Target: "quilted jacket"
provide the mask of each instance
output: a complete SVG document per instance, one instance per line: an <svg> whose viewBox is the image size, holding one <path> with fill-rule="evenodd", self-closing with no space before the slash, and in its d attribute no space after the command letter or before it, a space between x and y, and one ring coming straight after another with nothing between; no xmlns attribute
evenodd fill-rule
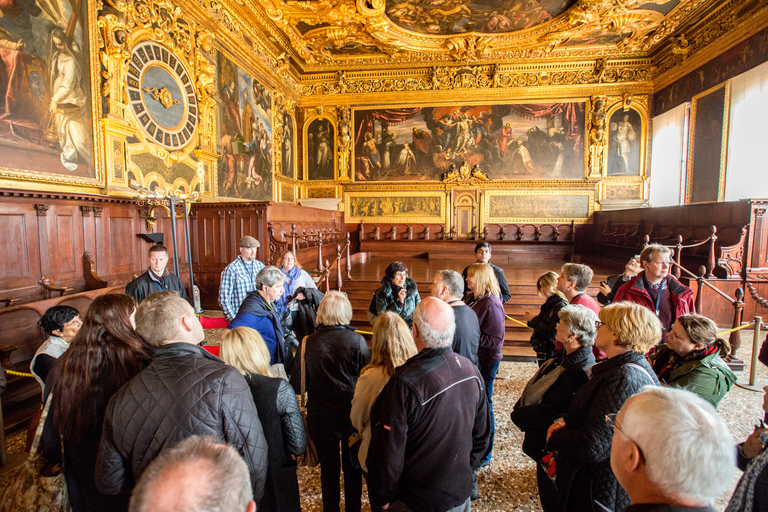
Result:
<svg viewBox="0 0 768 512"><path fill-rule="evenodd" d="M401 288L393 284L390 278L385 276L381 282L381 286L375 291L369 306L369 319L377 317L386 311L391 311L399 315L410 327L412 324L412 315L421 299L418 290L417 284L412 278L408 277L405 284L406 294L405 300L402 304L398 302L398 295Z"/></svg>
<svg viewBox="0 0 768 512"><path fill-rule="evenodd" d="M249 468L255 502L259 502L264 494L267 466L267 445L255 405L248 384L239 372L198 346L184 343L173 343L156 348L152 363L124 386L110 399L106 412L95 472L97 489L106 494L122 494L130 491L151 461L162 451L193 435L212 435L232 445L245 460Z"/></svg>
<svg viewBox="0 0 768 512"><path fill-rule="evenodd" d="M577 391L569 407L566 417L566 427L556 431L548 441L547 449L558 451L556 466L556 485L562 510L579 511L600 510L593 502L597 501L610 510L622 511L629 505L628 497L615 478L610 467L610 454L613 432L604 419L607 414L618 413L626 400L640 391L643 386L653 384L658 385L658 380L643 355L627 351L590 367L591 379Z"/></svg>

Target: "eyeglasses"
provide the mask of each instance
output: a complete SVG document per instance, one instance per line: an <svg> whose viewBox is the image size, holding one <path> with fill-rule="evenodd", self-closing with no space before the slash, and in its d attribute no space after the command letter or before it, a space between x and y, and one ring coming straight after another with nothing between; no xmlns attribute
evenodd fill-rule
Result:
<svg viewBox="0 0 768 512"><path fill-rule="evenodd" d="M638 443L623 430L616 420L619 413L613 413L605 415L605 422L610 428L614 432L618 430L637 447L641 457L644 461L644 455L642 450Z"/></svg>
<svg viewBox="0 0 768 512"><path fill-rule="evenodd" d="M595 323L595 328L598 329L605 323L598 320L596 320Z"/></svg>

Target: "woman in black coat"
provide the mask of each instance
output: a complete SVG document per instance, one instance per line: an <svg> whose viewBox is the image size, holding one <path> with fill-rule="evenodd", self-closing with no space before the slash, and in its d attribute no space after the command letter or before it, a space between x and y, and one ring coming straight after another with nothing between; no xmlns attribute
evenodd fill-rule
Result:
<svg viewBox="0 0 768 512"><path fill-rule="evenodd" d="M579 512L604 509L622 511L629 505L628 497L617 481L610 468L610 454L613 432L605 419L608 414L618 413L625 401L646 385L659 385L658 380L643 355L660 340L662 329L659 320L650 310L631 302L618 302L605 307L600 312L595 345L607 354L607 359L589 368L590 378L575 394L565 417L555 421L547 432L547 453L543 460L556 486L556 495L551 497L561 510Z"/></svg>
<svg viewBox="0 0 768 512"><path fill-rule="evenodd" d="M372 326L377 317L386 311L397 313L411 328L413 313L420 300L416 282L407 276L407 267L398 260L389 265L385 271L385 277L381 280L381 285L374 293L368 311L368 318Z"/></svg>
<svg viewBox="0 0 768 512"><path fill-rule="evenodd" d="M345 511L350 512L359 512L361 507L362 483L362 471L352 466L347 441L349 436L356 431L350 421L351 405L357 379L362 368L368 364L371 354L363 337L357 333L348 325L352 318L352 308L346 294L336 291L328 291L322 300L317 312L318 329L303 341L306 345L304 362L299 358L299 367L292 370L292 381L296 390L296 382L300 377L302 363L306 365L307 421L310 436L315 446L320 464L323 508L324 512L338 512L340 508L340 471L343 467L344 481ZM341 462L338 454L341 443Z"/></svg>
<svg viewBox="0 0 768 512"><path fill-rule="evenodd" d="M576 391L588 380L586 369L596 363L591 348L594 343L597 315L587 307L580 305L570 305L560 309L556 339L563 344L564 348L556 352L554 357L544 362L532 379L527 384L522 395L515 405L511 415L512 420L525 434L522 450L538 464L545 454L547 428L557 419L564 415ZM550 503L552 492L552 484L541 465L537 464L537 477L542 507L545 512L557 511L557 503Z"/></svg>
<svg viewBox="0 0 768 512"><path fill-rule="evenodd" d="M539 314L535 316L526 311L527 325L534 330L530 342L536 352L539 366L553 357L556 350L563 347L556 346L556 330L558 322L558 312L569 303L557 289L557 273L551 271L541 275L537 281L537 292L546 299L540 310Z"/></svg>
<svg viewBox="0 0 768 512"><path fill-rule="evenodd" d="M270 354L260 334L253 329L246 327L238 327L224 335L221 342L221 359L238 370L245 376L250 388L269 449L268 454L267 481L264 495L258 506L258 511L269 512L297 512L301 510L296 468L297 464L292 455L298 456L306 450L307 438L295 393L286 380L271 375L269 370Z"/></svg>

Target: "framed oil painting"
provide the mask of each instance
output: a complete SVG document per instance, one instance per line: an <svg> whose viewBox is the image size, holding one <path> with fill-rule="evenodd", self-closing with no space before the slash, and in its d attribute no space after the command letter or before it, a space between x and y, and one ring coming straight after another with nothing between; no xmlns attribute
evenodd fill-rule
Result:
<svg viewBox="0 0 768 512"><path fill-rule="evenodd" d="M334 179L335 167L335 132L334 127L330 120L326 118L316 118L307 125L305 138L306 144L305 162L307 179L312 180L330 180Z"/></svg>
<svg viewBox="0 0 768 512"><path fill-rule="evenodd" d="M688 162L686 203L710 202L723 200L724 194L725 170L727 158L727 135L730 107L730 80L722 84L693 97L691 115Z"/></svg>
<svg viewBox="0 0 768 512"><path fill-rule="evenodd" d="M641 115L633 108L626 110L619 108L610 115L608 122L608 139L607 176L638 176L640 172L642 124Z"/></svg>
<svg viewBox="0 0 768 512"><path fill-rule="evenodd" d="M380 192L361 192L345 194L346 210L350 222L444 222L446 197L443 192L398 192L394 193Z"/></svg>
<svg viewBox="0 0 768 512"><path fill-rule="evenodd" d="M271 114L272 104L272 92L258 80L241 68L222 52L218 52L217 73L217 81L221 102L218 109L219 145L220 156L217 167L218 183L218 195L222 197L265 201L272 199L273 163Z"/></svg>
<svg viewBox="0 0 768 512"><path fill-rule="evenodd" d="M93 143L97 105L93 100L99 84L91 85L91 62L95 62L95 55L91 54L87 1L52 0L40 2L8 2L0 6L0 131L0 150L3 156L0 166L0 177L11 173L16 177L69 184L86 183L95 185L97 176Z"/></svg>
<svg viewBox="0 0 768 512"><path fill-rule="evenodd" d="M586 222L594 211L594 192L581 190L572 192L554 191L488 191L485 196L485 223L532 222Z"/></svg>
<svg viewBox="0 0 768 512"><path fill-rule="evenodd" d="M281 156L281 171L283 175L296 180L296 170L295 172L296 162L295 158L296 152L295 124L292 115L288 112L283 112L283 136Z"/></svg>
<svg viewBox="0 0 768 512"><path fill-rule="evenodd" d="M392 109L357 110L354 114L354 180L359 181L411 181L440 180L452 166L460 167L465 163L471 167L477 166L492 179L581 179L584 175L584 138L585 104L581 102L560 102L545 104L526 104L424 107L408 107Z"/></svg>

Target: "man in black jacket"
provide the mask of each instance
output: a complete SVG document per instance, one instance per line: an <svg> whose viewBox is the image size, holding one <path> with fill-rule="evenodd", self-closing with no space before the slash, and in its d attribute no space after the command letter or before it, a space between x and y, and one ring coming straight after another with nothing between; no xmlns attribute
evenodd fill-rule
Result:
<svg viewBox="0 0 768 512"><path fill-rule="evenodd" d="M445 302L453 308L456 329L454 335L452 346L453 351L469 359L478 367L478 350L480 335L480 329L477 314L461 300L464 287L461 275L452 270L439 270L434 276L430 290L432 296Z"/></svg>
<svg viewBox="0 0 768 512"><path fill-rule="evenodd" d="M490 266L493 270L498 282L502 297L501 296L502 303L506 303L512 298L504 272L501 268L490 263L491 253L491 245L487 242L480 242L475 247L476 263L484 263ZM468 265L462 272L462 276L464 280L464 297L466 300L469 289L466 284L467 275L469 267Z"/></svg>
<svg viewBox="0 0 768 512"><path fill-rule="evenodd" d="M176 292L165 291L151 295L139 307L136 316L136 330L148 343L156 347L152 363L113 395L107 407L96 465L97 487L104 494L128 494L151 461L162 451L193 435L211 435L231 444L245 460L249 468L254 501L259 502L263 496L267 469L267 445L250 390L243 376L234 368L225 364L198 346L204 337L202 327L190 305L181 299Z"/></svg>
<svg viewBox="0 0 768 512"><path fill-rule="evenodd" d="M149 264L147 271L129 283L126 287L125 293L133 297L139 304L150 295L160 291L176 291L185 300L191 304L188 294L180 278L168 271L166 267L169 260L169 255L166 246L158 244L151 247L148 252Z"/></svg>
<svg viewBox="0 0 768 512"><path fill-rule="evenodd" d="M372 438L367 458L369 494L373 510L436 512L470 511L470 494L473 487L474 473L490 446L491 433L489 412L483 380L478 370L470 361L450 350L454 332L453 309L443 301L429 296L417 306L413 316L413 336L419 353L397 369L378 397L371 411Z"/></svg>

